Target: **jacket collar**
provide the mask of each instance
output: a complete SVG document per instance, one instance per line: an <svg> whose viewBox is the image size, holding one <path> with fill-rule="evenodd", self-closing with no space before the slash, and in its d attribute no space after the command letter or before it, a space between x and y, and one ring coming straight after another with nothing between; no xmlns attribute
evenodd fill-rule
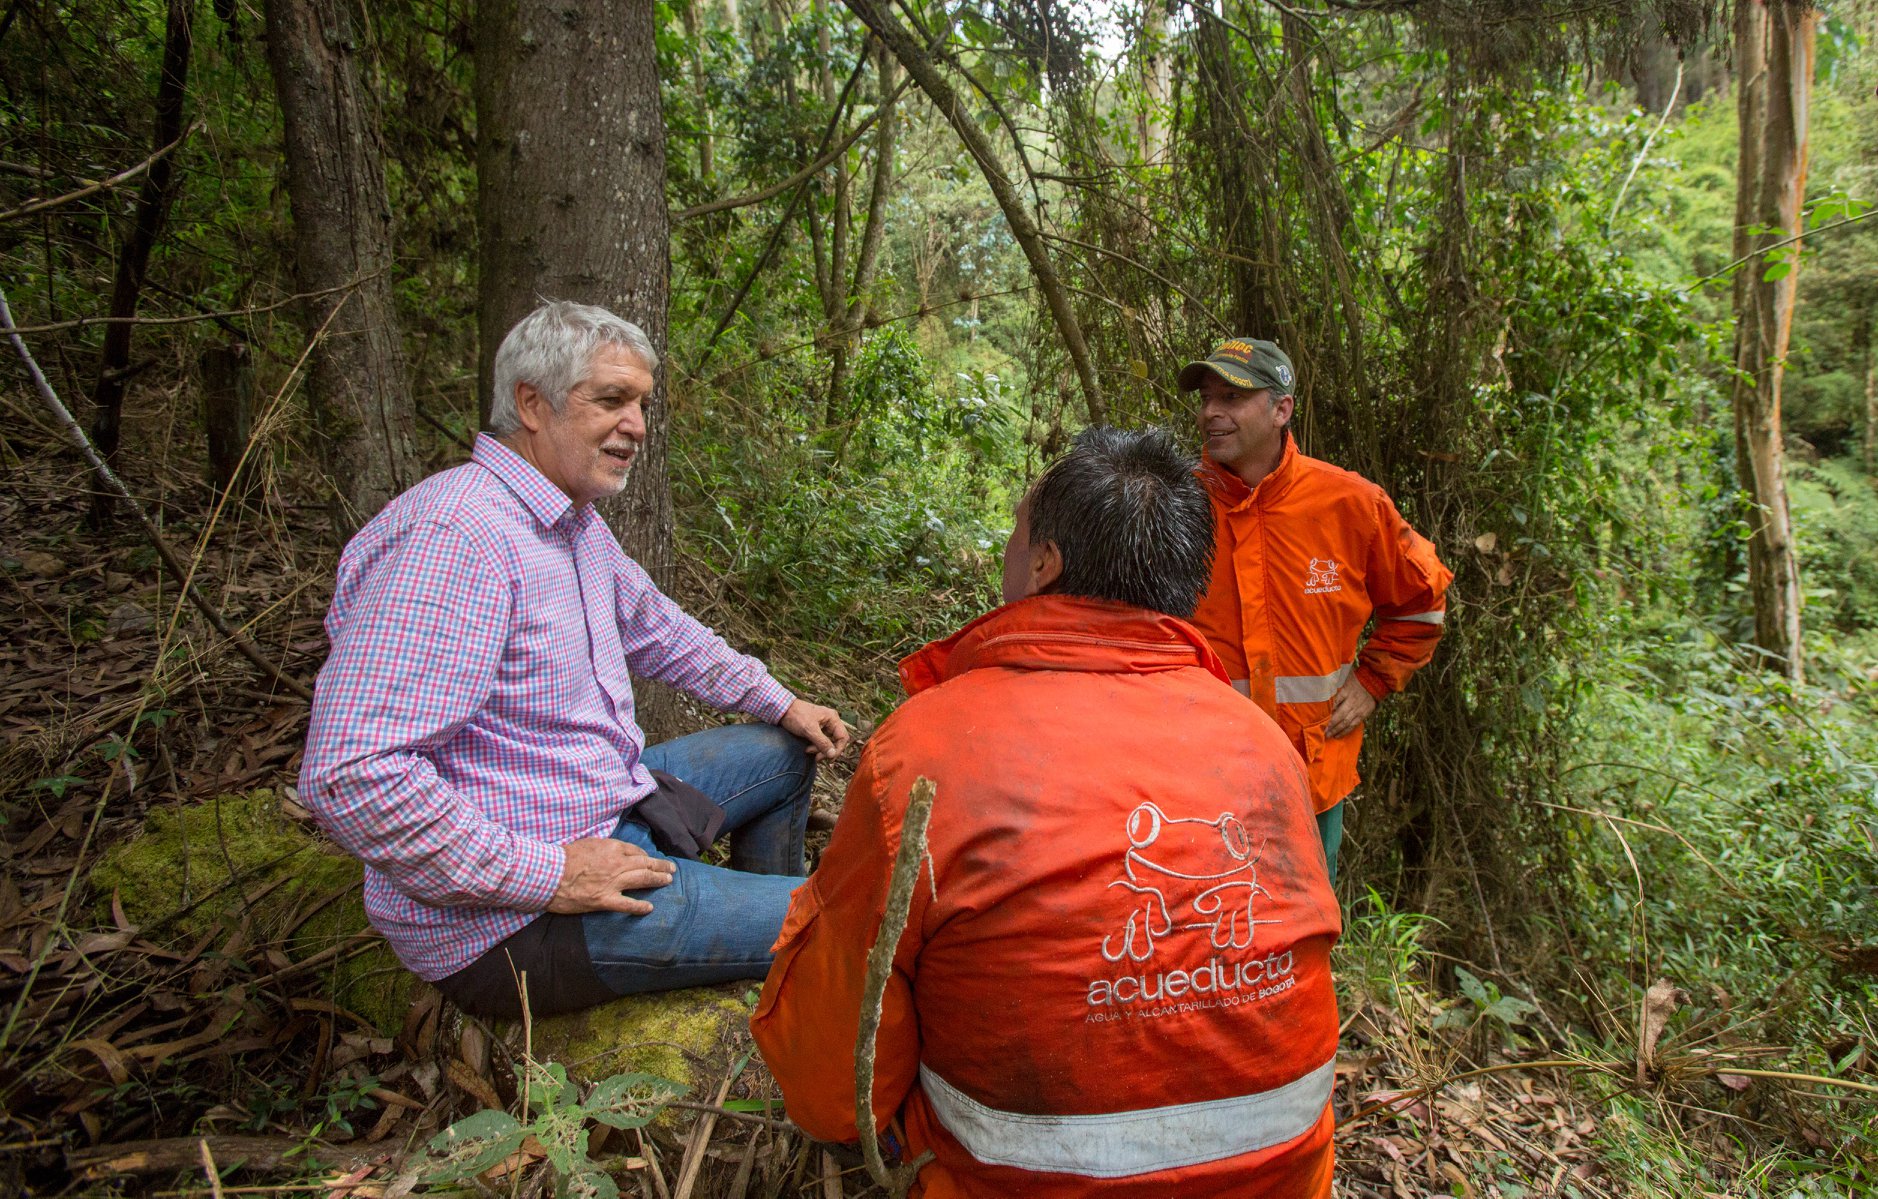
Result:
<svg viewBox="0 0 1878 1199"><path fill-rule="evenodd" d="M1007 604L975 620L950 637L929 644L900 663L899 674L909 696L977 668L996 667L1020 669L1122 673L1147 673L1198 666L1226 682L1226 670L1201 633L1185 621L1130 605L1076 597L1040 595Z"/></svg>
<svg viewBox="0 0 1878 1199"><path fill-rule="evenodd" d="M545 527L552 527L567 515L573 505L569 496L518 453L492 435L478 433L472 453L472 461L488 469L511 490L535 518Z"/></svg>
<svg viewBox="0 0 1878 1199"><path fill-rule="evenodd" d="M1296 461L1300 456L1295 437L1286 429L1284 447L1278 466L1255 487L1248 488L1237 474L1203 454L1200 475L1204 484L1217 501L1229 512L1255 502L1270 502L1287 491L1296 475Z"/></svg>

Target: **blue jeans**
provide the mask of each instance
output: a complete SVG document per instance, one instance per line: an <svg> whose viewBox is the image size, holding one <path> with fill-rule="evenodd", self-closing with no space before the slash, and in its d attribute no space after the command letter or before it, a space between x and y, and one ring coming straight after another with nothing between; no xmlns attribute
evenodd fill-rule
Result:
<svg viewBox="0 0 1878 1199"><path fill-rule="evenodd" d="M664 771L702 791L725 810L723 830L730 838L730 869L676 858L674 880L664 887L630 893L654 905L649 915L594 911L581 916L582 930L594 971L602 983L618 995L764 977L792 894L805 875L804 843L815 763L802 740L772 725L748 724L717 728L646 748L641 759L646 768ZM623 818L611 835L663 858L644 826Z"/></svg>

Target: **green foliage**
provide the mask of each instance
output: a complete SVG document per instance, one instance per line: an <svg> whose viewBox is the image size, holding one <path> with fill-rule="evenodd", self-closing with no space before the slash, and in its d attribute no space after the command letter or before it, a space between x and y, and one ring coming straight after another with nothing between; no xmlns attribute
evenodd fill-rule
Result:
<svg viewBox="0 0 1878 1199"><path fill-rule="evenodd" d="M468 1183L518 1153L532 1138L554 1173L557 1195L599 1199L617 1199L620 1191L611 1176L588 1156L589 1120L617 1130L638 1129L649 1123L669 1100L683 1094L684 1088L648 1074L619 1074L599 1081L582 1098L560 1063L526 1060L523 1064L524 1120L505 1111L483 1110L451 1125L428 1142L431 1158L423 1172L429 1180Z"/></svg>

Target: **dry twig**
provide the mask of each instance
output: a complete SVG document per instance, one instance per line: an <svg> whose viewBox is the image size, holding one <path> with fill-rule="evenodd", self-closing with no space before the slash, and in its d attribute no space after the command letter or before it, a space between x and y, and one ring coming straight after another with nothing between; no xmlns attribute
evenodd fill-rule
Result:
<svg viewBox="0 0 1878 1199"><path fill-rule="evenodd" d="M913 785L890 878L885 910L879 931L869 954L863 990L856 1049L855 1086L858 1136L870 1176L894 1199L905 1196L929 1154L905 1166L888 1167L881 1157L872 1102L877 1036L880 1026L886 986L908 919L913 891L926 858L927 828L936 792L936 784L922 775Z"/></svg>

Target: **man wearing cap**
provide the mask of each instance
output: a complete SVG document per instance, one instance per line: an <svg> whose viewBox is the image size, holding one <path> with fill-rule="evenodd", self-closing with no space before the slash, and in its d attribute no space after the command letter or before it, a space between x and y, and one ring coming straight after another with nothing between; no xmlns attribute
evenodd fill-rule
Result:
<svg viewBox="0 0 1878 1199"><path fill-rule="evenodd" d="M1345 797L1355 788L1363 724L1380 699L1403 688L1412 674L1431 659L1445 619L1445 590L1452 577L1430 543L1408 526L1382 488L1354 473L1301 454L1289 431L1295 374L1290 358L1271 340L1236 338L1220 343L1206 359L1185 365L1177 379L1182 392L1199 391L1198 417L1205 447L1200 474L1215 508L1215 552L1209 588L1192 620L1220 655L1235 686L1276 719L1305 762L1331 879L1335 880Z"/></svg>

